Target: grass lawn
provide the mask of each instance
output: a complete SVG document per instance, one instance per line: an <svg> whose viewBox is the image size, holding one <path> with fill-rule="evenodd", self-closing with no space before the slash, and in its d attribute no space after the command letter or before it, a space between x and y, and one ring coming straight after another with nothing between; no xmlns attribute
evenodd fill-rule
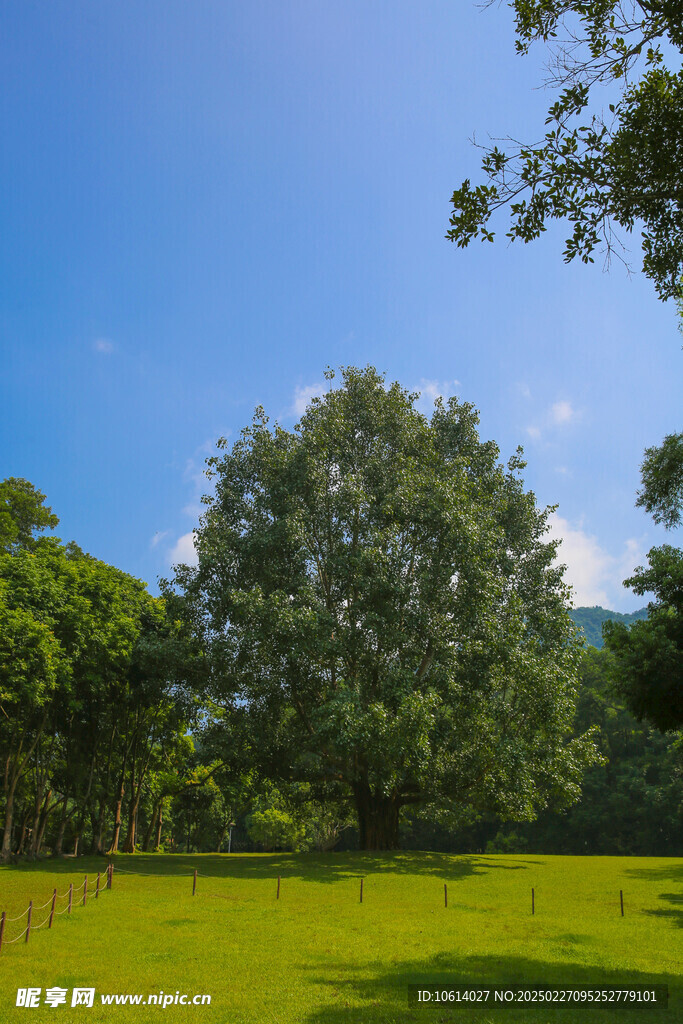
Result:
<svg viewBox="0 0 683 1024"><path fill-rule="evenodd" d="M38 907L88 874L88 903L56 918L51 932L46 926L10 946L27 918L7 924L0 959L0 1022L18 1021L179 1022L222 1024L407 1024L412 1021L539 1024L547 1022L683 1022L683 860L668 858L582 858L520 855L458 856L424 853L331 855L151 855L117 856L112 890L93 899L94 876L107 865L94 857L0 868L0 909L15 918L32 898ZM408 1007L407 984L487 987L524 984L558 986L669 985L669 1010L640 1007L460 1006L456 1008ZM101 1006L100 994L159 994L211 994L211 1006ZM39 1008L15 1007L17 987L42 988ZM73 986L95 987L95 1008L70 1005ZM44 1006L45 990L54 987L68 989L67 1005ZM50 906L33 914L34 925L46 919ZM192 871L198 869L197 894L192 896ZM620 915L619 890L624 892L625 916ZM358 902L360 877L364 879L363 903ZM535 889L535 915L531 915L531 888ZM276 900L277 875L282 876L280 898ZM444 883L448 884L448 907L444 907Z"/></svg>

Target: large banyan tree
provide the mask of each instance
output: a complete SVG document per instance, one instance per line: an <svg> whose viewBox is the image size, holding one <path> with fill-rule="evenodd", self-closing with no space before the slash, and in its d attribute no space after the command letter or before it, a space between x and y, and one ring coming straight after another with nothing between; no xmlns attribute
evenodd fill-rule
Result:
<svg viewBox="0 0 683 1024"><path fill-rule="evenodd" d="M375 369L344 368L338 386L312 402L292 432L270 424L261 409L231 448L221 439L207 471L216 484L194 538L199 565L176 567L177 605L202 640L208 666L207 697L230 735L230 745L271 776L310 781L354 801L362 849L396 849L403 805L425 803L492 811L525 820L547 805L567 805L578 797L582 769L596 757L590 737L568 741L573 715L578 651L560 567L553 565L556 546L545 538L547 514L523 488L519 453L503 467L496 444L479 440L474 407L454 400L436 403L430 420L415 409L416 398L395 383L388 387Z"/></svg>

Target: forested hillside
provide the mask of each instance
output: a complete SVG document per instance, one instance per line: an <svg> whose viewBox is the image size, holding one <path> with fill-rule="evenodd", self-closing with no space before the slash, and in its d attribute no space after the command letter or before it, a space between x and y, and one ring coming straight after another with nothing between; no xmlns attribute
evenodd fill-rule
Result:
<svg viewBox="0 0 683 1024"><path fill-rule="evenodd" d="M584 607L573 608L570 612L571 617L577 626L581 628L585 636L587 643L599 649L603 647L602 630L603 622L610 620L623 623L627 625L639 620L647 619L647 609L643 608L631 613L621 613L609 610L600 606Z"/></svg>

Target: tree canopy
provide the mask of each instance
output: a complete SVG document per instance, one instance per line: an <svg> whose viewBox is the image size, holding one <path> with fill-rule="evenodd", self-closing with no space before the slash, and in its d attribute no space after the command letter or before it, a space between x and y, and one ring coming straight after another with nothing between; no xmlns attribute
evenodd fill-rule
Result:
<svg viewBox="0 0 683 1024"><path fill-rule="evenodd" d="M649 603L647 621L635 623L629 631L621 624L607 622L603 628L606 644L615 656L617 686L633 714L640 720L646 719L663 732L683 728L683 551L668 544L650 549L647 568L639 567L626 584L638 594L653 593L655 600ZM637 503L651 512L655 520L670 529L680 524L683 507L683 434L666 436L661 446L647 449L641 471L643 484Z"/></svg>
<svg viewBox="0 0 683 1024"><path fill-rule="evenodd" d="M54 529L58 524L59 520L50 507L45 505L46 496L25 479L11 477L0 482L0 551L10 552L20 549L33 550L41 539L34 536L46 529Z"/></svg>
<svg viewBox="0 0 683 1024"><path fill-rule="evenodd" d="M503 467L496 444L478 439L476 410L454 399L436 404L430 421L413 407L416 397L368 369L343 368L340 385L312 403L293 432L269 424L262 409L230 450L223 439L208 468L215 485L195 537L199 566L177 566L174 615L180 610L202 640L210 668L207 693L238 746L242 735L269 777L310 782L354 800L362 849L396 847L401 806L442 801L492 810L509 817L530 818L546 804L568 804L577 798L582 769L596 754L588 736L566 741L572 725L578 651L560 568L554 567L555 545L544 540L547 516L523 488L519 453Z"/></svg>
<svg viewBox="0 0 683 1024"><path fill-rule="evenodd" d="M175 683L181 662L183 679L191 672L192 660L177 624L168 619L162 599L150 597L141 581L84 553L76 543L62 545L56 538L35 536L45 528L57 526L57 517L44 505L45 496L25 480L11 478L0 483L0 753L4 770L0 801L5 818L0 856L5 861L16 848L37 855L51 814L61 811L54 847L60 853L65 829L70 828L76 850L88 816L94 851L103 852L105 827L112 825L111 849L118 849L125 793L129 793L125 849L134 849L137 814L149 774L182 737L190 711Z"/></svg>
<svg viewBox="0 0 683 1024"><path fill-rule="evenodd" d="M636 505L643 507L652 515L655 522L662 524L669 529L680 526L683 509L683 433L666 435L660 447L653 446L645 450L645 457L641 467L642 489L639 493Z"/></svg>
<svg viewBox="0 0 683 1024"><path fill-rule="evenodd" d="M683 51L683 3L679 0L512 0L516 23L517 51L525 55L535 40L551 45L549 84L559 92L548 110L544 138L532 144L506 138L503 146L484 147L482 167L486 182L472 187L469 177L453 192L451 225L446 237L463 247L476 237L493 242L489 220L499 208L509 206L511 221L506 237L527 242L539 237L552 219L567 221L571 230L564 253L566 263L576 258L592 263L594 250L602 244L607 259L622 247L614 228L630 233L638 223L642 228L643 268L662 299L682 295L683 263L683 71L666 69L665 58L672 48ZM596 100L597 86L613 84L607 100L611 99L615 83L619 95L603 109Z"/></svg>

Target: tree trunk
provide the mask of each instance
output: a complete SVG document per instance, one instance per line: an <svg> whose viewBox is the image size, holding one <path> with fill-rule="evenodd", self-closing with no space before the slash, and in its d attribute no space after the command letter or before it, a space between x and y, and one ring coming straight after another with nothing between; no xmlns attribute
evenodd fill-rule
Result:
<svg viewBox="0 0 683 1024"><path fill-rule="evenodd" d="M122 770L115 807L114 825L114 829L111 846L108 852L113 853L118 852L118 847L121 828L121 815L123 800L125 792L125 762Z"/></svg>
<svg viewBox="0 0 683 1024"><path fill-rule="evenodd" d="M135 824L137 804L139 797L136 793L136 777L135 773L136 765L136 760L137 742L135 742L131 753L130 776L130 791L128 815L127 833L122 848L122 852L127 853L133 853L135 842Z"/></svg>
<svg viewBox="0 0 683 1024"><path fill-rule="evenodd" d="M160 801L154 807L153 813L146 831L143 844L143 851L148 853L152 837L156 830L158 817L160 812Z"/></svg>
<svg viewBox="0 0 683 1024"><path fill-rule="evenodd" d="M29 857L33 860L37 855L38 838L41 819L41 812L43 808L43 794L44 786L42 780L36 782L33 822L31 833L31 841L29 849ZM49 790L47 799L49 800L51 796L51 790Z"/></svg>
<svg viewBox="0 0 683 1024"><path fill-rule="evenodd" d="M134 852L137 829L137 821L143 788L146 779L155 740L156 724L156 713L151 724L151 731L140 742L146 750L146 755L140 759L138 764L137 754L139 745L136 732L136 737L131 756L130 785L130 804L128 828L128 832L125 842L123 852Z"/></svg>
<svg viewBox="0 0 683 1024"><path fill-rule="evenodd" d="M41 816L37 848L37 854L40 855L45 835L48 819L54 810L62 801L66 801L66 797L61 797L53 803L51 805L46 798Z"/></svg>
<svg viewBox="0 0 683 1024"><path fill-rule="evenodd" d="M18 846L16 852L17 856L22 856L24 852L26 841L30 832L28 825L31 810L25 807L22 822L19 833L20 837Z"/></svg>
<svg viewBox="0 0 683 1024"><path fill-rule="evenodd" d="M37 818L34 822L34 829L33 833L30 853L33 858L37 858L39 854L42 843L48 815L50 810L50 802L52 795L52 789L49 788L42 802Z"/></svg>
<svg viewBox="0 0 683 1024"><path fill-rule="evenodd" d="M14 800L16 785L16 779L13 784L8 788L6 799L5 818L4 829L1 852L1 859L5 861L9 860L11 853L11 840L13 825Z"/></svg>
<svg viewBox="0 0 683 1024"><path fill-rule="evenodd" d="M159 849L161 845L161 839L163 819L163 800L159 806L159 811L158 816L155 843L155 849Z"/></svg>
<svg viewBox="0 0 683 1024"><path fill-rule="evenodd" d="M104 855L105 852L103 839L105 823L106 805L106 801L104 797L99 797L99 810L96 827L93 832L93 852L97 855Z"/></svg>
<svg viewBox="0 0 683 1024"><path fill-rule="evenodd" d="M136 828L137 818L140 796L140 791L138 787L137 795L133 798L131 795L131 804L129 809L128 830L122 852L127 853L135 853Z"/></svg>
<svg viewBox="0 0 683 1024"><path fill-rule="evenodd" d="M114 853L118 852L118 846L121 827L121 812L124 790L122 784L115 806L115 812L114 829L111 846L109 852Z"/></svg>
<svg viewBox="0 0 683 1024"><path fill-rule="evenodd" d="M388 796L383 793L372 792L367 782L362 781L353 784L353 788L359 827L360 850L394 850L399 848L399 813L401 804L399 797L395 792Z"/></svg>
<svg viewBox="0 0 683 1024"><path fill-rule="evenodd" d="M224 825L221 832L220 831L217 847L217 853L220 854L222 849L222 846L228 827L227 825Z"/></svg>
<svg viewBox="0 0 683 1024"><path fill-rule="evenodd" d="M64 804L54 848L53 851L53 856L58 858L62 854L65 829L68 818L68 796L66 794L64 800Z"/></svg>
<svg viewBox="0 0 683 1024"><path fill-rule="evenodd" d="M4 771L5 813L5 822L2 845L0 852L0 860L7 861L11 855L11 841L13 822L14 799L17 784L31 755L40 739L47 720L47 712L45 712L41 723L37 730L36 735L26 751L22 756L24 737L20 737L18 748L13 760L11 754L7 758Z"/></svg>

